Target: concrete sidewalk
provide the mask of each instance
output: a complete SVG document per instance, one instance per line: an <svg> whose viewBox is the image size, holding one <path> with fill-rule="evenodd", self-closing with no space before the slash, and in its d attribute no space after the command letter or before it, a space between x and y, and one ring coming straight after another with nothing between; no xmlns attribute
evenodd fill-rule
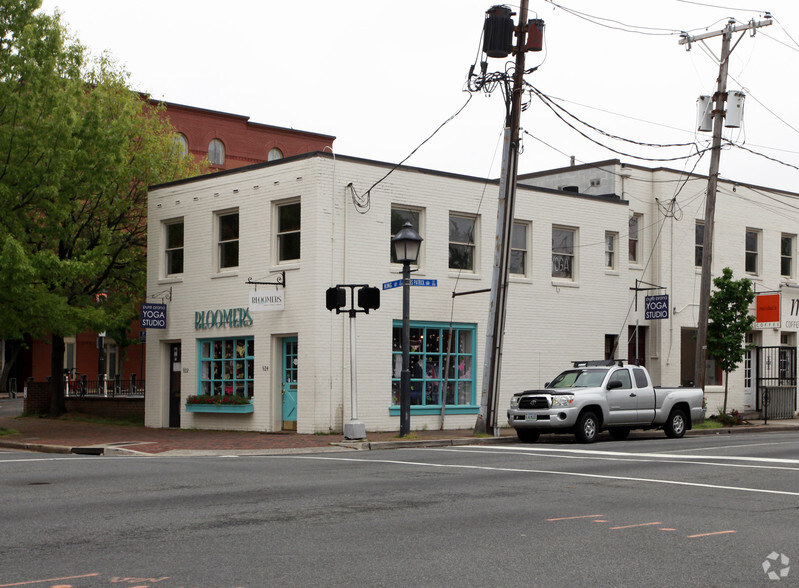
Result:
<svg viewBox="0 0 799 588"><path fill-rule="evenodd" d="M15 430L15 434L0 436L0 448L28 450L45 452L105 455L177 455L264 454L330 451L345 451L405 447L511 443L517 441L514 429L502 428L500 437L475 437L470 429L414 431L408 438L401 439L396 432L367 432L367 440L347 441L342 434L316 435L289 433L270 433L146 428L141 426L112 425L56 419L8 416L7 401L3 401L0 406L7 409L0 412L0 429ZM757 421L731 428L690 431L686 435L718 435L799 430L799 419L771 421L767 424ZM631 438L663 438L662 430L632 432ZM573 436L545 436L541 440L552 438L573 443ZM608 438L607 433L603 433L601 439Z"/></svg>

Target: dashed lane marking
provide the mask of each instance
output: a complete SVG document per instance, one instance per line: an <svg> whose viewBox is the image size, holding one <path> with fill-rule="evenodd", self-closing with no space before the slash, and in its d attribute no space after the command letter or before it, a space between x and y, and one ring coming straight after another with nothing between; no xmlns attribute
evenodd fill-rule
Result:
<svg viewBox="0 0 799 588"><path fill-rule="evenodd" d="M595 514L593 515L584 515L567 517L553 518L547 519L547 521L557 521L570 520L588 518L594 518L603 516L604 515Z"/></svg>
<svg viewBox="0 0 799 588"><path fill-rule="evenodd" d="M660 522L650 522L648 523L642 523L630 525L611 527L610 526L610 530L617 530L649 526L660 525L664 523Z"/></svg>
<svg viewBox="0 0 799 588"><path fill-rule="evenodd" d="M699 534L692 535L686 536L689 538L698 538L716 535L718 535L735 533L738 531L732 530L724 530L726 531L721 531Z"/></svg>
<svg viewBox="0 0 799 588"><path fill-rule="evenodd" d="M100 575L99 573L91 573L88 574L66 577L37 580L6 584L0 585L0 588L7 588L19 586L24 586L69 580L88 578L92 577L96 577Z"/></svg>

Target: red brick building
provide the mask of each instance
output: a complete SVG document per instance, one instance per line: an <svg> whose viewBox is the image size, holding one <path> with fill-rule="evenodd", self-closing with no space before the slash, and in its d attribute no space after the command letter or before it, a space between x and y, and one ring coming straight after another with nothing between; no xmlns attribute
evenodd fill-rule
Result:
<svg viewBox="0 0 799 588"><path fill-rule="evenodd" d="M177 132L184 152L199 160L209 159L210 172L236 168L315 151L332 150L335 137L327 135L251 122L247 116L233 114L178 104L165 102L166 114ZM104 338L106 376L111 383L118 374L127 387L133 374L137 382L144 381L144 344L133 344L122 348L114 339ZM22 391L25 380L32 377L37 381L44 381L50 374L50 346L48 340L28 340L26 349L21 350L12 368L9 389ZM98 334L88 332L66 339L65 369L79 376L85 374L90 382L98 379L99 363ZM143 336L138 324L132 324L129 337L140 342ZM12 349L4 349L7 360ZM150 99L153 104L159 103Z"/></svg>

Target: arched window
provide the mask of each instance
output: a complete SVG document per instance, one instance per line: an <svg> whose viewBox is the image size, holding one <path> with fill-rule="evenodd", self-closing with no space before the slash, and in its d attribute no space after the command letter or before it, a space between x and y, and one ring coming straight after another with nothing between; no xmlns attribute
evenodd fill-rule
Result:
<svg viewBox="0 0 799 588"><path fill-rule="evenodd" d="M284 157L283 152L279 149L275 147L269 150L267 157L267 161L273 161L281 159Z"/></svg>
<svg viewBox="0 0 799 588"><path fill-rule="evenodd" d="M212 165L224 165L225 161L225 147L221 140L217 139L214 139L210 141L208 153L209 161Z"/></svg>
<svg viewBox="0 0 799 588"><path fill-rule="evenodd" d="M181 133L176 133L175 138L175 144L177 152L184 158L187 157L189 152L188 143L186 136Z"/></svg>

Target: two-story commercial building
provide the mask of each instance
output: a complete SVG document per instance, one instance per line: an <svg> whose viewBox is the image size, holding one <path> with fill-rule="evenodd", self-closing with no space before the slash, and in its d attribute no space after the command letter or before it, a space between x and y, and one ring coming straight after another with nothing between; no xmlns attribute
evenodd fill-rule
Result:
<svg viewBox="0 0 799 588"><path fill-rule="evenodd" d="M146 419L147 426L322 433L341 430L351 415L350 378L357 378L358 416L368 430L399 430L402 289L389 287L400 277L401 265L392 260L390 240L406 220L411 222L424 239L413 277L420 283L411 290L411 429L473 427L480 399L495 239L498 182L428 170L389 164L320 152L297 156L154 187L149 200L148 297L166 306L164 328L148 329ZM675 170L641 168L612 161L521 176L514 218L507 320L499 404L503 409L513 392L541 386L572 360L622 357L645 362L659 385L678 385L692 378L699 280L695 259L702 246L701 225L705 184L702 176L684 176ZM789 292L795 276L797 223L783 202L798 200L794 194L723 182L717 217L714 269L731 266L738 277L750 274L760 289ZM367 284L383 288L380 308L352 319L325 309L325 290L338 284ZM743 369L731 379L732 407L757 404L756 392L748 393ZM752 340L760 346L790 346L790 328L753 331ZM240 396L247 404L190 404L189 396ZM669 295L664 315L646 314L646 295ZM350 319L357 322L357 374L350 374ZM709 380L710 406L715 407L721 382Z"/></svg>

